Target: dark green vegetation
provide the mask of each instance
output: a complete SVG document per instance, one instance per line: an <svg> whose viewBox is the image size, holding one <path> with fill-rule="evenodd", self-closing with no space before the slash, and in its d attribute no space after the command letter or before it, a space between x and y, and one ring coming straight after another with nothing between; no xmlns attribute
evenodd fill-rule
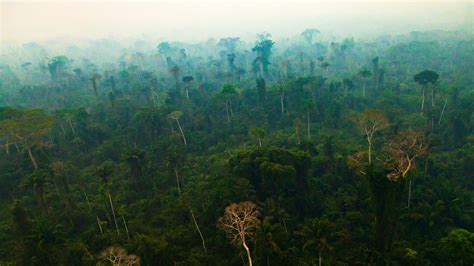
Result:
<svg viewBox="0 0 474 266"><path fill-rule="evenodd" d="M384 37L370 43L345 39L340 42L321 41L317 30L309 29L302 34L302 40L271 41L268 33L260 34L258 42L252 45L230 38L195 45L163 42L153 50L139 50L139 43L123 52L115 41L103 40L82 51L73 47L66 56L49 55L44 47L34 43L23 46L22 63L3 62L0 71L0 131L0 265L93 265L113 253L125 257L131 265L139 257L143 265L241 265L252 260L254 265L394 265L472 265L474 261L474 66L474 40L458 34L442 32L414 33L408 36ZM240 214L240 220L233 220L232 213Z"/></svg>

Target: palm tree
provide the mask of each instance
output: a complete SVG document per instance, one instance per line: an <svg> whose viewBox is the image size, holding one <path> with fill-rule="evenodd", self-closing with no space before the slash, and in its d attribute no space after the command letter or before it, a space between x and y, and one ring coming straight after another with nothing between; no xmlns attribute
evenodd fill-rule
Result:
<svg viewBox="0 0 474 266"><path fill-rule="evenodd" d="M331 233L332 228L333 230L333 224L325 217L320 218L306 219L298 234L303 238L304 242L303 246L303 250L314 247L318 253L318 265L321 266L322 264L322 252L328 250L332 248L327 239Z"/></svg>
<svg viewBox="0 0 474 266"><path fill-rule="evenodd" d="M256 239L255 244L256 248L255 253L260 255L260 257L265 258L267 266L272 265L269 260L272 258L278 257L283 253L277 242L274 236L277 232L281 229L279 224L271 224L267 216L260 226L257 232L255 237Z"/></svg>

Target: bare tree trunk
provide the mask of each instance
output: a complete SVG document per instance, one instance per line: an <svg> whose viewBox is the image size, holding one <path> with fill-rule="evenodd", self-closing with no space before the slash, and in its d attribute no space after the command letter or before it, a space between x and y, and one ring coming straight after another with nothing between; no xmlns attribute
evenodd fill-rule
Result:
<svg viewBox="0 0 474 266"><path fill-rule="evenodd" d="M189 91L187 86L185 89L186 95L188 102L190 100L189 95Z"/></svg>
<svg viewBox="0 0 474 266"><path fill-rule="evenodd" d="M366 81L364 78L363 85L363 96L365 99L366 95Z"/></svg>
<svg viewBox="0 0 474 266"><path fill-rule="evenodd" d="M191 214L191 215L194 222L194 224L199 234L202 241L202 245L205 252L207 253L207 251L204 238L202 233L197 222L193 212L191 208L189 209Z"/></svg>
<svg viewBox="0 0 474 266"><path fill-rule="evenodd" d="M283 228L284 226L286 236L288 237L288 230L286 222L284 218L281 218L282 224L283 222Z"/></svg>
<svg viewBox="0 0 474 266"><path fill-rule="evenodd" d="M308 109L307 114L307 126L308 140L312 139L311 138L310 127L310 114Z"/></svg>
<svg viewBox="0 0 474 266"><path fill-rule="evenodd" d="M422 114L424 109L425 95L425 86L423 86L422 91L422 97L421 108L421 112Z"/></svg>
<svg viewBox="0 0 474 266"><path fill-rule="evenodd" d="M229 102L230 116L233 117L233 110L232 105L230 100Z"/></svg>
<svg viewBox="0 0 474 266"><path fill-rule="evenodd" d="M245 240L242 241L243 245L243 246L246 251L249 263L249 266L252 266L253 265L251 256L250 251L245 241Z"/></svg>
<svg viewBox="0 0 474 266"><path fill-rule="evenodd" d="M409 185L408 196L408 200L407 207L410 208L411 199L412 185L412 181L410 178Z"/></svg>
<svg viewBox="0 0 474 266"><path fill-rule="evenodd" d="M5 145L6 149L6 154L9 155L10 154L9 147L10 143L7 141Z"/></svg>
<svg viewBox="0 0 474 266"><path fill-rule="evenodd" d="M300 145L301 143L299 131L299 129L297 126L295 129L295 133L297 140L297 144Z"/></svg>
<svg viewBox="0 0 474 266"><path fill-rule="evenodd" d="M174 134L174 129L172 121L170 121L170 123L171 133Z"/></svg>
<svg viewBox="0 0 474 266"><path fill-rule="evenodd" d="M130 237L128 227L125 219L123 215L122 214L122 218L126 232L127 236L127 239L130 240Z"/></svg>
<svg viewBox="0 0 474 266"><path fill-rule="evenodd" d="M28 145L24 145L24 146L27 150L29 157L33 165L35 170L38 169L38 165L34 156L32 152L30 147Z"/></svg>
<svg viewBox="0 0 474 266"><path fill-rule="evenodd" d="M99 220L98 216L96 216L96 220L100 230L100 231L103 236L104 233L102 228L100 218Z"/></svg>
<svg viewBox="0 0 474 266"><path fill-rule="evenodd" d="M95 96L98 97L98 95L97 84L95 80L91 81L93 82L93 88Z"/></svg>
<svg viewBox="0 0 474 266"><path fill-rule="evenodd" d="M321 250L319 250L318 254L319 252L319 266L322 266L322 257Z"/></svg>
<svg viewBox="0 0 474 266"><path fill-rule="evenodd" d="M280 95L281 110L282 115L284 115L284 95L282 92Z"/></svg>
<svg viewBox="0 0 474 266"><path fill-rule="evenodd" d="M155 94L152 88L151 87L152 92L151 93L151 97L150 97L152 101L153 105L153 107L157 108L155 107L157 106L156 103Z"/></svg>
<svg viewBox="0 0 474 266"><path fill-rule="evenodd" d="M261 138L258 138L259 142L259 147L262 147L262 142Z"/></svg>
<svg viewBox="0 0 474 266"><path fill-rule="evenodd" d="M435 106L434 95L435 94L433 84L431 87L431 102L433 108Z"/></svg>
<svg viewBox="0 0 474 266"><path fill-rule="evenodd" d="M228 105L228 102L226 102L225 105L226 108L227 122L230 123L230 117Z"/></svg>
<svg viewBox="0 0 474 266"><path fill-rule="evenodd" d="M438 123L439 126L440 124L442 119L446 106L447 102L447 98L446 98L444 103L440 117Z"/></svg>
<svg viewBox="0 0 474 266"><path fill-rule="evenodd" d="M371 153L372 143L372 139L369 137L367 137L368 145L368 154L369 164L371 164Z"/></svg>
<svg viewBox="0 0 474 266"><path fill-rule="evenodd" d="M428 173L428 163L430 152L428 149L428 153L425 159L424 166L424 178L426 178Z"/></svg>
<svg viewBox="0 0 474 266"><path fill-rule="evenodd" d="M47 204L44 196L44 192L43 188L37 188L36 191L37 195L39 198L40 204L44 210L48 217L51 217L48 204Z"/></svg>
<svg viewBox="0 0 474 266"><path fill-rule="evenodd" d="M184 133L180 124L179 119L176 119L178 125L182 136L183 138L184 144L187 145L187 143Z"/></svg>
<svg viewBox="0 0 474 266"><path fill-rule="evenodd" d="M71 120L68 120L69 125L72 131L74 138L76 138L76 134L75 129L73 125Z"/></svg>
<svg viewBox="0 0 474 266"><path fill-rule="evenodd" d="M181 199L181 192L180 183L178 171L176 167L175 168L174 170L175 174L176 180L178 191L179 196Z"/></svg>
<svg viewBox="0 0 474 266"><path fill-rule="evenodd" d="M114 208L112 201L111 195L109 191L107 192L108 194L109 200L111 207L112 212L115 225L117 234L119 235L119 231L118 224L116 218L116 216Z"/></svg>
<svg viewBox="0 0 474 266"><path fill-rule="evenodd" d="M88 205L89 209L90 212L92 209L92 207L88 197L84 188L82 190Z"/></svg>
<svg viewBox="0 0 474 266"><path fill-rule="evenodd" d="M316 102L317 104L316 96L313 90L311 88L310 90L314 105L314 107L316 110L317 112L317 106Z"/></svg>

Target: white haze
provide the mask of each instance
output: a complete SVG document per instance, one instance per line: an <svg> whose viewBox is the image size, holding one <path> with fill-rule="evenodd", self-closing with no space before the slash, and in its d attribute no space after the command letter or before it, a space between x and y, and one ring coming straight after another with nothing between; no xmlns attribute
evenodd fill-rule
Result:
<svg viewBox="0 0 474 266"><path fill-rule="evenodd" d="M351 0L340 2L330 2L312 1L310 2L253 0L255 1L181 1L171 2L153 1L143 2L103 1L99 2L87 1L50 2L30 1L2 1L1 6L1 43L19 44L30 41L44 41L48 39L59 38L70 41L79 38L94 39L106 37L129 38L141 37L145 35L152 38L194 42L227 36L240 36L248 40L254 40L256 33L264 31L272 33L274 39L295 36L306 28L314 27L337 38L341 36L352 36L358 38L365 38L383 34L395 34L426 30L460 30L472 33L473 27L473 3L457 1L388 1L366 2Z"/></svg>

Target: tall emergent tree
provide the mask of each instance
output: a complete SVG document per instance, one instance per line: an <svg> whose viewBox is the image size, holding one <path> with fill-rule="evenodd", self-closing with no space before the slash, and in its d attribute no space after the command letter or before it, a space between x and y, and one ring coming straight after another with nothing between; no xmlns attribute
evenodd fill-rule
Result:
<svg viewBox="0 0 474 266"><path fill-rule="evenodd" d="M67 68L67 64L71 61L68 57L64 56L56 56L51 59L48 63L48 69L52 80L55 81L60 79L65 72Z"/></svg>
<svg viewBox="0 0 474 266"><path fill-rule="evenodd" d="M233 115L232 103L232 99L237 93L233 84L224 84L222 88L222 89L217 96L217 97L223 99L221 100L225 102L225 106L227 118L227 121L229 124Z"/></svg>
<svg viewBox="0 0 474 266"><path fill-rule="evenodd" d="M421 72L420 72L414 76L414 81L421 85L422 87L422 96L421 107L421 111L422 113L424 109L425 95L425 91L429 84L433 85L436 84L437 80L438 80L439 76L436 72L429 70L425 70ZM432 86L432 106L434 106L434 89Z"/></svg>
<svg viewBox="0 0 474 266"><path fill-rule="evenodd" d="M426 153L428 148L425 140L422 134L411 129L408 129L402 134L391 140L388 144L389 153L391 157L388 167L391 171L387 174L387 178L393 181L395 181L401 178L405 178L410 170L415 166L415 158ZM408 208L410 207L412 186L412 178L409 179L408 198Z"/></svg>
<svg viewBox="0 0 474 266"><path fill-rule="evenodd" d="M240 39L240 37L227 37L225 38L221 38L217 44L217 46L221 47L227 50L229 54L230 53L234 53L235 51L235 49Z"/></svg>
<svg viewBox="0 0 474 266"><path fill-rule="evenodd" d="M372 153L373 137L375 133L384 129L389 126L388 120L385 116L382 111L376 110L369 110L363 112L359 114L356 120L357 125L361 131L365 134L368 144L368 160L370 165L372 162Z"/></svg>
<svg viewBox="0 0 474 266"><path fill-rule="evenodd" d="M90 79L92 83L93 89L96 97L98 97L98 85L100 78L101 80L101 75L97 73L94 73L91 77Z"/></svg>
<svg viewBox="0 0 474 266"><path fill-rule="evenodd" d="M182 128L179 120L180 118L183 114L183 112L179 111L175 111L168 114L168 119L176 121L180 130L180 132L182 136L184 144L187 145L187 141Z"/></svg>
<svg viewBox="0 0 474 266"><path fill-rule="evenodd" d="M251 253L249 248L247 242L252 236L255 229L259 226L260 222L259 218L259 213L256 206L253 202L247 201L248 202L234 203L230 204L224 211L224 215L220 218L218 222L218 226L224 230L225 230L232 242L236 244L240 243L246 251L248 259L249 265L252 266L252 262Z"/></svg>
<svg viewBox="0 0 474 266"><path fill-rule="evenodd" d="M182 78L182 80L184 84L184 85L185 92L188 102L190 98L189 97L189 89L191 82L195 79L191 76L186 76Z"/></svg>
<svg viewBox="0 0 474 266"><path fill-rule="evenodd" d="M398 219L401 200L403 191L405 187L407 174L414 168L414 159L426 152L426 147L423 135L411 129L409 129L398 134L386 143L383 154L381 155L381 159L368 164L363 155L359 153L351 157L354 168L367 177L371 199L374 208L375 216L375 246L374 261L381 265L386 265L388 253L390 249Z"/></svg>
<svg viewBox="0 0 474 266"><path fill-rule="evenodd" d="M253 63L253 65L255 72L258 72L260 77L263 79L268 72L268 66L270 63L269 59L271 54L271 50L273 46L275 43L271 40L266 39L262 41L255 46L252 50L252 51L256 52L256 57Z"/></svg>
<svg viewBox="0 0 474 266"><path fill-rule="evenodd" d="M371 76L371 73L369 69L365 68L364 68L359 71L359 74L363 80L363 86L362 91L364 99L366 96L366 86L367 78Z"/></svg>
<svg viewBox="0 0 474 266"><path fill-rule="evenodd" d="M309 29L305 29L301 34L301 35L310 46L313 42L313 39L316 34L320 33L320 31L318 29L314 28L307 28Z"/></svg>

